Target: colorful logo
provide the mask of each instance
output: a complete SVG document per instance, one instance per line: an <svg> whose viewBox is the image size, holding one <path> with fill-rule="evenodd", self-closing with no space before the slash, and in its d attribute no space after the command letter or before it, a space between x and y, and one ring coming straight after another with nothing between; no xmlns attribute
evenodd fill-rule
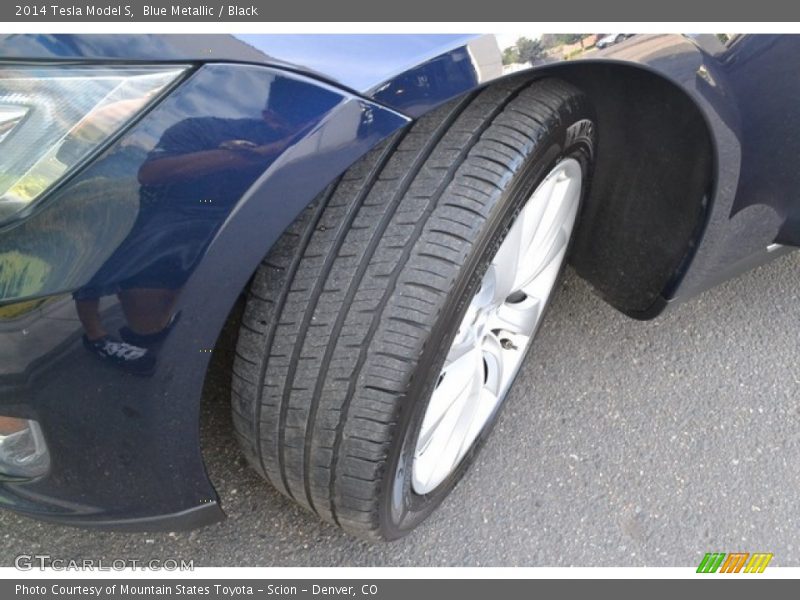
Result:
<svg viewBox="0 0 800 600"><path fill-rule="evenodd" d="M773 553L731 553L727 554L723 553L706 553L695 572L700 573L737 573L741 572L748 573L763 573L773 557Z"/></svg>

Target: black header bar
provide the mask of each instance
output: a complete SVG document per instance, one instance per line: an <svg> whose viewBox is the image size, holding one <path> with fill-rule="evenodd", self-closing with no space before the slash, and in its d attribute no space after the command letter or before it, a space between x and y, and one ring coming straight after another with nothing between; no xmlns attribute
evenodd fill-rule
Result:
<svg viewBox="0 0 800 600"><path fill-rule="evenodd" d="M800 4L778 0L761 0L757 2L699 2L695 0L671 0L667 2L643 2L639 0L582 0L552 1L486 0L482 2L407 0L400 2L368 0L162 0L115 2L111 0L84 1L78 0L4 0L0 5L0 22L15 22L254 22L474 22L678 22L788 22L800 20Z"/></svg>

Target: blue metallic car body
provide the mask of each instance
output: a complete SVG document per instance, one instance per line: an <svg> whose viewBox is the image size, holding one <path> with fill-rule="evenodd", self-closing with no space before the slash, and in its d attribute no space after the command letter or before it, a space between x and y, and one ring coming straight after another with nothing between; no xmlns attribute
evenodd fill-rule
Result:
<svg viewBox="0 0 800 600"><path fill-rule="evenodd" d="M25 218L0 227L0 253L20 251L46 260L52 273L33 293L6 294L0 302L14 316L0 319L0 414L39 419L52 453L51 473L34 481L0 481L0 505L29 515L65 523L139 529L196 526L222 518L218 498L205 473L199 442L199 398L210 353L232 306L269 248L313 199L370 148L434 106L504 76L484 36L0 36L0 62L169 63L192 65L184 80L73 177L63 182ZM636 306L615 305L636 316L654 316L670 299L687 297L777 253L766 249L776 242L795 245L798 240L796 191L800 173L787 158L777 182L763 182L758 170L785 124L800 119L796 107L788 114L779 99L795 92L796 80L773 74L760 80L755 74L789 64L800 43L794 36L746 36L728 45L676 35L634 39L584 60L546 64L531 70L532 74L579 78L585 70L602 64L614 78L630 72L668 87L701 117L710 169L699 176L695 216L678 247L664 250L670 257L662 284ZM177 323L158 351L156 372L150 377L135 377L95 361L80 345L81 326L73 306L73 295L88 287L107 290L102 315L112 328L124 325L124 316L112 292L128 271L147 265L164 246L155 245L127 265L124 255L133 234L159 235L161 223L175 223L167 209L157 205L144 223L139 217L142 169L151 150L179 123L224 127L242 118L257 121L279 84L287 81L294 101L280 103L285 147L254 171L221 173L230 191L222 201L191 209L189 233L182 233L183 222L162 232L185 259L180 271ZM610 276L586 260L583 275L597 273L600 292ZM797 136L784 140L792 157L797 155ZM650 250L629 260L635 267L649 260ZM776 105L763 111L765 97Z"/></svg>

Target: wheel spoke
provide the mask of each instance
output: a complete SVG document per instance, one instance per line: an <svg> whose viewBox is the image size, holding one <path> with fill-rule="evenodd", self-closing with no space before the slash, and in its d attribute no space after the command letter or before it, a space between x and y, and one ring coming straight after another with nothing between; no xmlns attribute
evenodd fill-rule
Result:
<svg viewBox="0 0 800 600"><path fill-rule="evenodd" d="M415 459L428 455L436 459L429 464L425 477L428 484L434 479L443 480L461 458L458 452L468 431L468 426L472 421L483 382L483 362L479 351L469 355L472 359L472 374L456 397L451 397L449 403L440 414L435 415L435 421L423 424L417 446ZM424 419L428 422L428 415L432 413L430 407ZM435 391L431 401L437 400Z"/></svg>
<svg viewBox="0 0 800 600"><path fill-rule="evenodd" d="M531 335L536 326L539 318L540 306L540 301L535 298L528 298L523 302L516 304L503 304L496 310L489 320L487 325L492 331L499 330L509 332L514 334Z"/></svg>
<svg viewBox="0 0 800 600"><path fill-rule="evenodd" d="M498 398L496 394L484 386L480 391L480 400L471 422L468 427L466 435L459 450L460 455L459 460L468 450L480 433L487 420L491 417L491 414L498 402Z"/></svg>
<svg viewBox="0 0 800 600"><path fill-rule="evenodd" d="M442 372L442 376L453 371L463 364L461 360L469 353L475 351L477 342L474 337L474 332L468 331L464 340L451 346L445 361Z"/></svg>
<svg viewBox="0 0 800 600"><path fill-rule="evenodd" d="M566 218L573 209L574 205L570 198L563 198L554 208L554 214L548 216L547 220L543 220L530 246L529 257L531 253L539 252L548 248L554 243L554 240L558 233L564 229L566 222Z"/></svg>
<svg viewBox="0 0 800 600"><path fill-rule="evenodd" d="M568 241L567 233L562 229L558 229L552 239L548 240L549 244L540 249L539 253L534 253L528 266L527 273L519 283L519 288L523 290L537 279L547 267L560 257L561 253L565 251Z"/></svg>
<svg viewBox="0 0 800 600"><path fill-rule="evenodd" d="M523 222L518 221L512 226L497 252L487 271L493 282L493 290L492 303L496 304L504 300L514 291L514 286L522 249Z"/></svg>
<svg viewBox="0 0 800 600"><path fill-rule="evenodd" d="M464 401L472 391L474 382L478 375L477 363L481 356L481 350L474 344L444 368L440 376L440 381L431 397L421 429L418 443L418 447L424 450L430 442L430 438L442 424L449 411L453 410L459 403Z"/></svg>
<svg viewBox="0 0 800 600"><path fill-rule="evenodd" d="M484 337L481 344L481 348L486 369L486 375L483 388L484 387L493 391L495 395L499 393L501 383L503 379L508 366L505 361L504 350L499 339L494 333L490 331Z"/></svg>
<svg viewBox="0 0 800 600"><path fill-rule="evenodd" d="M558 256L560 251L565 248L569 240L569 235L577 206L577 198L568 197L562 199L558 206L551 210L554 214L545 215L524 257L520 262L523 267L518 274L515 284L516 289L522 289L533 280ZM570 194L570 190L566 189L565 193Z"/></svg>
<svg viewBox="0 0 800 600"><path fill-rule="evenodd" d="M523 209L520 216L524 221L524 239L528 242L522 249L522 255L526 254L531 244L535 238L536 233L540 226L549 205L549 200L557 183L558 177L551 175L539 186L530 200Z"/></svg>
<svg viewBox="0 0 800 600"><path fill-rule="evenodd" d="M447 466L446 471L450 472L456 467L466 450L471 444L471 439L468 443L468 435L474 419L480 407L481 393L484 384L483 369L483 358L476 366L476 376L471 380L469 398L464 403L457 415L446 444L443 450L442 463Z"/></svg>
<svg viewBox="0 0 800 600"><path fill-rule="evenodd" d="M466 389L474 373L476 360L480 354L479 348L473 343L467 347L459 349L458 356L450 361L443 369L440 375L440 381L437 386L436 392L444 397L457 397Z"/></svg>

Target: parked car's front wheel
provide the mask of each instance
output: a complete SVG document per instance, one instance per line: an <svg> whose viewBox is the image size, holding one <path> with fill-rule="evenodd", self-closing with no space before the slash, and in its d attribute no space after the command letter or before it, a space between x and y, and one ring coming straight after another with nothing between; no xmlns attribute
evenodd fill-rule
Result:
<svg viewBox="0 0 800 600"><path fill-rule="evenodd" d="M440 107L368 154L300 216L262 263L250 287L234 365L233 412L237 433L247 458L275 487L322 517L361 537L388 539L399 538L427 517L460 479L492 425L535 334L562 267L591 169L595 138L592 112L581 92L555 78L532 81L510 80Z"/></svg>

